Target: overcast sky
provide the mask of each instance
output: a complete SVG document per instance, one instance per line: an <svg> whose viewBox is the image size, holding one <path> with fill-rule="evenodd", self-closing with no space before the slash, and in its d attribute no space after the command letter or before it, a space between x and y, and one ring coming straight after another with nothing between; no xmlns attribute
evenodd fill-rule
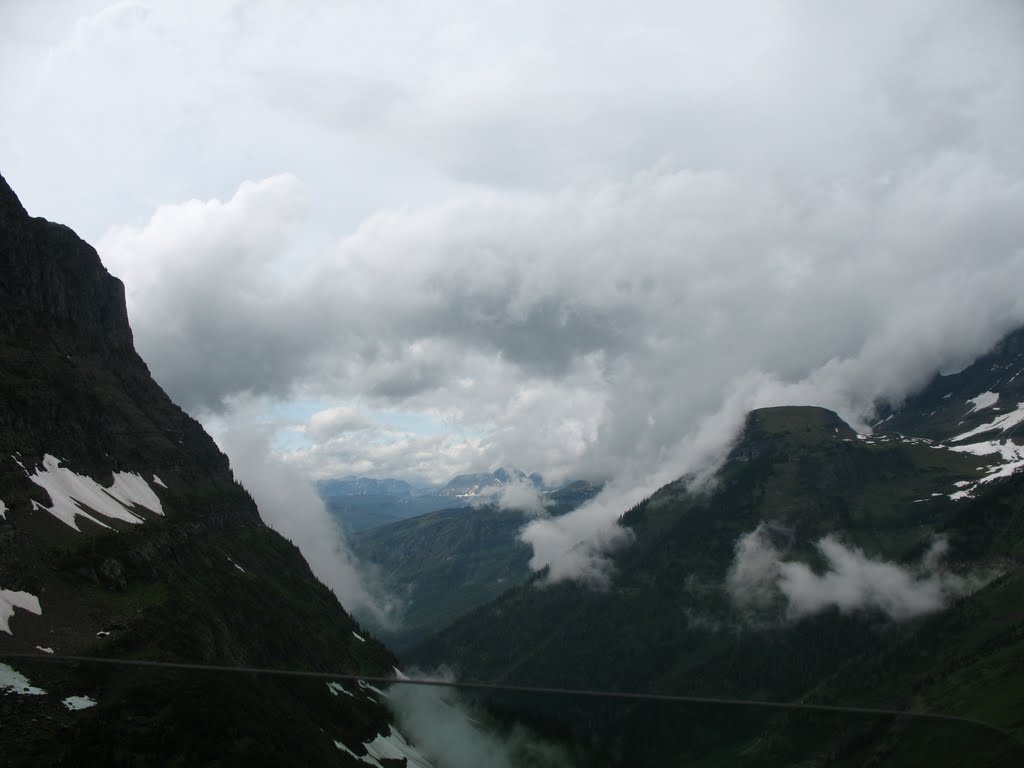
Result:
<svg viewBox="0 0 1024 768"><path fill-rule="evenodd" d="M543 565L571 550L566 573L601 571L579 540L609 543L620 535L608 522L655 487L720 455L748 407L786 402L822 404L863 422L877 399L899 399L937 370L960 367L1024 319L1024 6L1016 0L857 2L327 2L19 2L0 0L0 168L32 213L68 224L96 246L109 269L125 281L138 348L163 387L216 434L271 430L273 455L306 476L372 475L440 482L459 472L513 465L555 481L578 477L614 479L606 499L561 524L536 519L526 533Z"/></svg>

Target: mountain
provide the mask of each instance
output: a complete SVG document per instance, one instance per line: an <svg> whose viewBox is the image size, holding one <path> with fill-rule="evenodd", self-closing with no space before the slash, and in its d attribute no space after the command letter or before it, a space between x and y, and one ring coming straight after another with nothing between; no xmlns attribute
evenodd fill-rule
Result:
<svg viewBox="0 0 1024 768"><path fill-rule="evenodd" d="M317 481L317 490L328 510L345 532L349 534L411 517L449 506L450 500L430 495L421 495L407 482L392 478L381 479L349 477Z"/></svg>
<svg viewBox="0 0 1024 768"><path fill-rule="evenodd" d="M463 499L468 498L474 498L515 482L526 482L538 488L542 487L542 479L537 473L528 476L520 470L500 468L491 473L479 473L458 475L437 492L440 496Z"/></svg>
<svg viewBox="0 0 1024 768"><path fill-rule="evenodd" d="M482 473L458 475L440 488L415 489L406 482L395 479L348 478L324 480L317 482L318 492L330 512L348 534L352 534L437 511L464 507L479 503L483 497L498 493L510 483L526 483L540 490L544 488L541 476L535 473L528 476L518 470L499 469L491 473Z"/></svg>
<svg viewBox="0 0 1024 768"><path fill-rule="evenodd" d="M1024 328L1007 335L992 349L963 370L951 375L936 375L924 389L898 408L892 409L874 425L874 431L920 435L937 440L956 442L957 435L973 432L979 436L985 433L978 429L998 418L1007 420L998 432L1023 443L1024 413L1019 412L1024 399Z"/></svg>
<svg viewBox="0 0 1024 768"><path fill-rule="evenodd" d="M330 498L342 496L389 496L404 498L413 494L414 490L410 484L404 481L392 478L378 479L363 477L345 477L347 478L322 480L317 483L317 490L323 498Z"/></svg>
<svg viewBox="0 0 1024 768"><path fill-rule="evenodd" d="M296 547L265 526L250 495L234 481L228 461L201 427L166 397L135 350L121 283L106 272L95 251L66 227L30 216L0 177L0 654L27 654L259 666L388 676L396 660L347 614L329 589L315 579ZM311 765L366 765L358 757L386 752L385 742L397 741L389 713L369 690L318 681L81 663L51 663L7 656L0 665L0 748L6 765Z"/></svg>
<svg viewBox="0 0 1024 768"><path fill-rule="evenodd" d="M817 408L773 408L754 411L711 488L694 490L684 478L664 487L621 517L635 541L613 555L614 575L606 591L567 582L543 584L543 573L476 610L402 656L406 663L424 666L453 665L464 679L495 680L515 684L926 710L979 719L1024 738L1024 574L1024 475L1017 473L1021 397L1007 361L1018 361L1019 333L956 377L941 377L881 424L874 435L858 435L833 413ZM779 713L772 710L672 709L639 704L613 710L572 698L543 703L509 696L491 703L511 716L567 730L594 765L1020 764L1020 744L960 723L929 727L899 719Z"/></svg>
<svg viewBox="0 0 1024 768"><path fill-rule="evenodd" d="M528 520L522 513L490 505L446 509L355 533L349 539L350 546L360 560L377 568L390 592L401 597L406 607L400 627L374 627L375 632L393 648L400 651L436 632L471 609L491 600L507 589L525 582L530 574L528 563L533 551L516 537ZM545 494L546 513L553 516L565 514L596 495L601 487L584 481L578 481Z"/></svg>

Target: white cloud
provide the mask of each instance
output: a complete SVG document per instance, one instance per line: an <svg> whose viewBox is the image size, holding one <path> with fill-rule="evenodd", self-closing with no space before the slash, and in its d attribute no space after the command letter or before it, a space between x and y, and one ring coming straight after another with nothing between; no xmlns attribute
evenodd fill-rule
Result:
<svg viewBox="0 0 1024 768"><path fill-rule="evenodd" d="M233 474L254 497L264 521L299 548L317 578L332 590L347 610L372 617L384 627L394 624L400 608L393 597L383 592L349 550L340 527L330 515L309 479L275 457L270 448L272 430L265 425L255 425L246 413L253 405L238 399L214 435L219 446L230 456Z"/></svg>
<svg viewBox="0 0 1024 768"><path fill-rule="evenodd" d="M565 749L547 741L537 734L518 724L500 731L485 712L479 711L463 700L456 689L432 687L397 683L390 687L386 701L397 717L400 728L424 754L439 765L454 768L557 768L574 764ZM431 676L435 679L452 681L451 676L442 671Z"/></svg>
<svg viewBox="0 0 1024 768"><path fill-rule="evenodd" d="M788 403L826 405L855 421L866 419L878 398L899 399L941 367L964 362L1024 318L1024 301L1011 287L1024 277L1024 226L1015 212L1024 204L1024 187L973 157L943 157L894 179L882 191L869 184L842 189L770 183L729 173L663 169L642 173L624 184L558 193L555 197L491 193L414 211L378 214L312 263L289 255L286 235L261 237L250 254L246 220L280 233L291 221L298 187L287 177L247 186L227 204L187 204L136 231L121 230L100 245L113 266L134 258L158 275L148 284L129 278L139 346L160 381L192 407L214 408L240 389L270 396L361 397L375 406L440 415L448 434L425 442L442 446L437 462L453 451L468 467L527 466L557 480L574 476L613 477L623 494L566 521L536 523L523 537L535 545L535 565L550 564L564 545L573 550L566 562L591 562L589 553L621 539L617 531L592 529L613 524L624 503L655 490L651 483L702 469L711 457L694 446L728 443L747 408ZM355 473L378 474L383 467L416 465L425 439L368 434L319 442L301 457L392 453L396 460ZM193 216L212 232L208 244L191 237ZM972 245L970 270L964 268L964 242ZM264 210L275 203L285 211L275 217Z"/></svg>
<svg viewBox="0 0 1024 768"><path fill-rule="evenodd" d="M476 499L477 506L495 502L500 510L519 512L529 516L543 515L549 504L542 491L527 478L523 477L511 477L509 481L498 486L494 486L483 489Z"/></svg>
<svg viewBox="0 0 1024 768"><path fill-rule="evenodd" d="M830 535L823 538L815 545L826 561L825 571L819 574L800 561L783 561L781 554L772 543L768 527L763 524L737 541L735 558L727 577L727 588L738 605L747 608L765 608L782 602L789 620L796 620L834 607L845 613L866 610L880 611L893 620L904 620L943 609L954 599L971 593L983 585L985 579L976 575L962 577L946 569L942 560L949 546L945 539L937 538L918 564L907 566L869 558L859 548L846 546Z"/></svg>
<svg viewBox="0 0 1024 768"><path fill-rule="evenodd" d="M373 421L352 407L346 406L337 406L316 412L310 417L308 425L304 430L307 435L315 440L320 441L333 438L351 432L356 432L373 427Z"/></svg>

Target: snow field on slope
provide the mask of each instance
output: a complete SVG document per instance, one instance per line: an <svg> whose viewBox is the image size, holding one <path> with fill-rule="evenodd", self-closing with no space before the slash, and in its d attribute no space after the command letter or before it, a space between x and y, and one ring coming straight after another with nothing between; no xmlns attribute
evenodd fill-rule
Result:
<svg viewBox="0 0 1024 768"><path fill-rule="evenodd" d="M49 454L45 454L42 468L32 473L26 472L32 482L46 490L51 499L52 506L48 508L33 501L34 508L45 510L73 529L79 530L75 517L81 516L103 527L110 527L85 510L83 506L105 517L135 524L142 523L144 519L129 510L132 505L140 506L160 515L164 514L160 500L146 481L137 474L122 472L114 473L114 483L107 489L88 477L76 474L68 468L60 466L60 460Z"/></svg>
<svg viewBox="0 0 1024 768"><path fill-rule="evenodd" d="M432 764L393 727L389 725L389 736L377 735L372 741L364 743L364 747L367 751L368 755L358 755L343 743L335 740L334 744L338 749L367 764L379 768L383 768L381 760L406 760L406 765L410 768L434 768Z"/></svg>
<svg viewBox="0 0 1024 768"><path fill-rule="evenodd" d="M968 399L966 402L973 405L968 414L988 408L996 404L999 399L999 394L991 391L986 391L973 398Z"/></svg>
<svg viewBox="0 0 1024 768"><path fill-rule="evenodd" d="M45 695L46 691L31 685L27 678L6 664L0 663L0 691L10 691L16 694L23 695Z"/></svg>
<svg viewBox="0 0 1024 768"><path fill-rule="evenodd" d="M36 615L41 615L41 607L38 597L27 592L0 589L0 631L13 635L9 622L14 613L14 608L20 608Z"/></svg>
<svg viewBox="0 0 1024 768"><path fill-rule="evenodd" d="M949 495L952 500L968 499L980 485L1010 476L1019 469L1024 468L1024 445L1019 445L1007 439L1000 439L979 441L961 445L949 444L950 450L980 456L998 455L998 463L989 469L989 473L972 484L956 483L961 489ZM1014 411L1001 415L989 422L950 439L949 443L956 443L998 430L1001 434L1024 421L1024 403L1018 405Z"/></svg>
<svg viewBox="0 0 1024 768"><path fill-rule="evenodd" d="M98 703L96 701L87 696L70 696L62 700L62 704L70 711L77 711L93 707Z"/></svg>

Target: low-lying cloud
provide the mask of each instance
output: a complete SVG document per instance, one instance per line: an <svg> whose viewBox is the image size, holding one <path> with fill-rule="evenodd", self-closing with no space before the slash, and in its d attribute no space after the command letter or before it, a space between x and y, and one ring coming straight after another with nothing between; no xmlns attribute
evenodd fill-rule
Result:
<svg viewBox="0 0 1024 768"><path fill-rule="evenodd" d="M398 619L400 607L395 598L384 591L372 577L371 572L359 563L349 549L339 524L330 515L309 478L275 457L270 447L273 431L265 426L256 426L244 416L236 420L229 418L215 436L219 445L230 457L232 470L236 478L252 495L265 522L299 548L316 577L333 591L346 610L372 617L380 626L391 627Z"/></svg>
<svg viewBox="0 0 1024 768"><path fill-rule="evenodd" d="M521 513L531 517L543 515L550 504L542 490L528 478L511 476L508 481L498 486L493 486L483 489L476 499L478 505L494 503L501 510Z"/></svg>
<svg viewBox="0 0 1024 768"><path fill-rule="evenodd" d="M491 719L469 706L454 689L395 683L388 690L387 703L395 714L401 731L429 758L438 766L449 768L568 768L573 764L565 748L547 741L525 727L518 725L498 731L497 724L485 725ZM450 675L440 673L432 677L451 681Z"/></svg>
<svg viewBox="0 0 1024 768"><path fill-rule="evenodd" d="M859 548L846 546L832 536L823 537L815 544L826 563L823 573L817 573L804 563L797 561L786 561L771 540L768 527L763 524L737 541L735 558L727 577L726 586L735 603L742 608L760 610L781 606L788 620L796 620L834 608L846 613L861 611L878 611L896 621L909 619L945 608L954 600L980 588L985 580L978 576L964 577L949 571L942 561L949 544L944 538L937 538L918 563L906 566L870 558Z"/></svg>

